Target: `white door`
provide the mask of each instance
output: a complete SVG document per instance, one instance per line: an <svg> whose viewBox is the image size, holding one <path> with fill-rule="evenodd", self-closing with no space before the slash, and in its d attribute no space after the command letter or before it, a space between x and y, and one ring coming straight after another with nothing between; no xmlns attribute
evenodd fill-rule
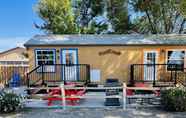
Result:
<svg viewBox="0 0 186 118"><path fill-rule="evenodd" d="M77 66L78 62L78 57L77 50L71 49L67 50L69 49L64 49L66 50L62 50L62 64L66 64L62 66L62 79L68 81L74 81L78 80L78 64Z"/></svg>
<svg viewBox="0 0 186 118"><path fill-rule="evenodd" d="M144 54L144 65L145 63L144 68L144 80L147 81L153 81L155 79L156 81L156 77L157 69L156 69L154 64L158 63L157 62L157 59L158 55L157 51L145 51Z"/></svg>

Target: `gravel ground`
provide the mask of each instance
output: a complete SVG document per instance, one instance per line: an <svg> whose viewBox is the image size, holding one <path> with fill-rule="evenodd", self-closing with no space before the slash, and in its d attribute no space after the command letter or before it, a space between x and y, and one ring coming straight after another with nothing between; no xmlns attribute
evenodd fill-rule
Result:
<svg viewBox="0 0 186 118"><path fill-rule="evenodd" d="M88 109L83 108L79 109L75 108L73 109L69 109L65 110L59 109L28 109L24 111L18 113L8 114L0 114L0 118L186 118L186 112L167 112L160 110L156 108L144 109L145 108L129 109L123 112L123 110L118 108L100 109L96 108Z"/></svg>

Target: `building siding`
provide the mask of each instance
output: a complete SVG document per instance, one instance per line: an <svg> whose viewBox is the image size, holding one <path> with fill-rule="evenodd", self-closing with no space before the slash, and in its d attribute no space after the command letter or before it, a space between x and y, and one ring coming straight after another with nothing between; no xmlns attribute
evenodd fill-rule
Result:
<svg viewBox="0 0 186 118"><path fill-rule="evenodd" d="M36 68L35 67L35 59L34 50L37 49L56 49L56 63L59 64L61 63L60 58L60 50L64 48L68 49L69 48L77 48L78 50L78 56L79 64L90 64L91 69L99 69L101 72L101 82L102 84L105 80L105 79L110 77L119 79L122 83L123 81L127 82L130 78L130 65L133 64L143 64L144 56L144 51L149 51L154 50L158 52L158 63L161 64L166 63L166 54L167 50L178 49L182 49L186 50L186 46L34 46L26 48L28 52L29 57L29 61L30 69ZM109 53L102 55L98 54L107 50L110 49L117 52L120 52L120 55L115 54L113 53Z"/></svg>

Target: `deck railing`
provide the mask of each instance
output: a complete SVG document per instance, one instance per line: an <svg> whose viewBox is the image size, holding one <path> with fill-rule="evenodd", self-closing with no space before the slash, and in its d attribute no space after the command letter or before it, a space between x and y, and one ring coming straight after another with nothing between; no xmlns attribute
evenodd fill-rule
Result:
<svg viewBox="0 0 186 118"><path fill-rule="evenodd" d="M28 86L32 86L47 85L47 83L52 83L64 81L67 82L67 81L82 82L88 83L90 80L90 65L86 64L69 64L71 65L65 64L57 64L53 65L41 65L37 67L31 71L27 74L27 84Z"/></svg>
<svg viewBox="0 0 186 118"><path fill-rule="evenodd" d="M175 64L135 64L131 65L131 77L130 82L133 86L135 82L148 82L153 84L153 86L165 86L176 85L178 81L178 78L182 80L183 80L184 72L184 68L182 66ZM185 76L186 78L186 73ZM182 79L181 77L182 75Z"/></svg>

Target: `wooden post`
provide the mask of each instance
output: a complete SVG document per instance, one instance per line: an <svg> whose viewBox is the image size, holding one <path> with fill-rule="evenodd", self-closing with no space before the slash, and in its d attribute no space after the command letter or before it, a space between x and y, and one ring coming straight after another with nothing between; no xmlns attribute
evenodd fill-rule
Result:
<svg viewBox="0 0 186 118"><path fill-rule="evenodd" d="M65 89L63 81L60 85L61 91L62 103L64 111L66 108L66 104L65 93Z"/></svg>
<svg viewBox="0 0 186 118"><path fill-rule="evenodd" d="M127 88L126 83L123 83L123 110L126 110L126 96L127 98L126 93L126 86Z"/></svg>

